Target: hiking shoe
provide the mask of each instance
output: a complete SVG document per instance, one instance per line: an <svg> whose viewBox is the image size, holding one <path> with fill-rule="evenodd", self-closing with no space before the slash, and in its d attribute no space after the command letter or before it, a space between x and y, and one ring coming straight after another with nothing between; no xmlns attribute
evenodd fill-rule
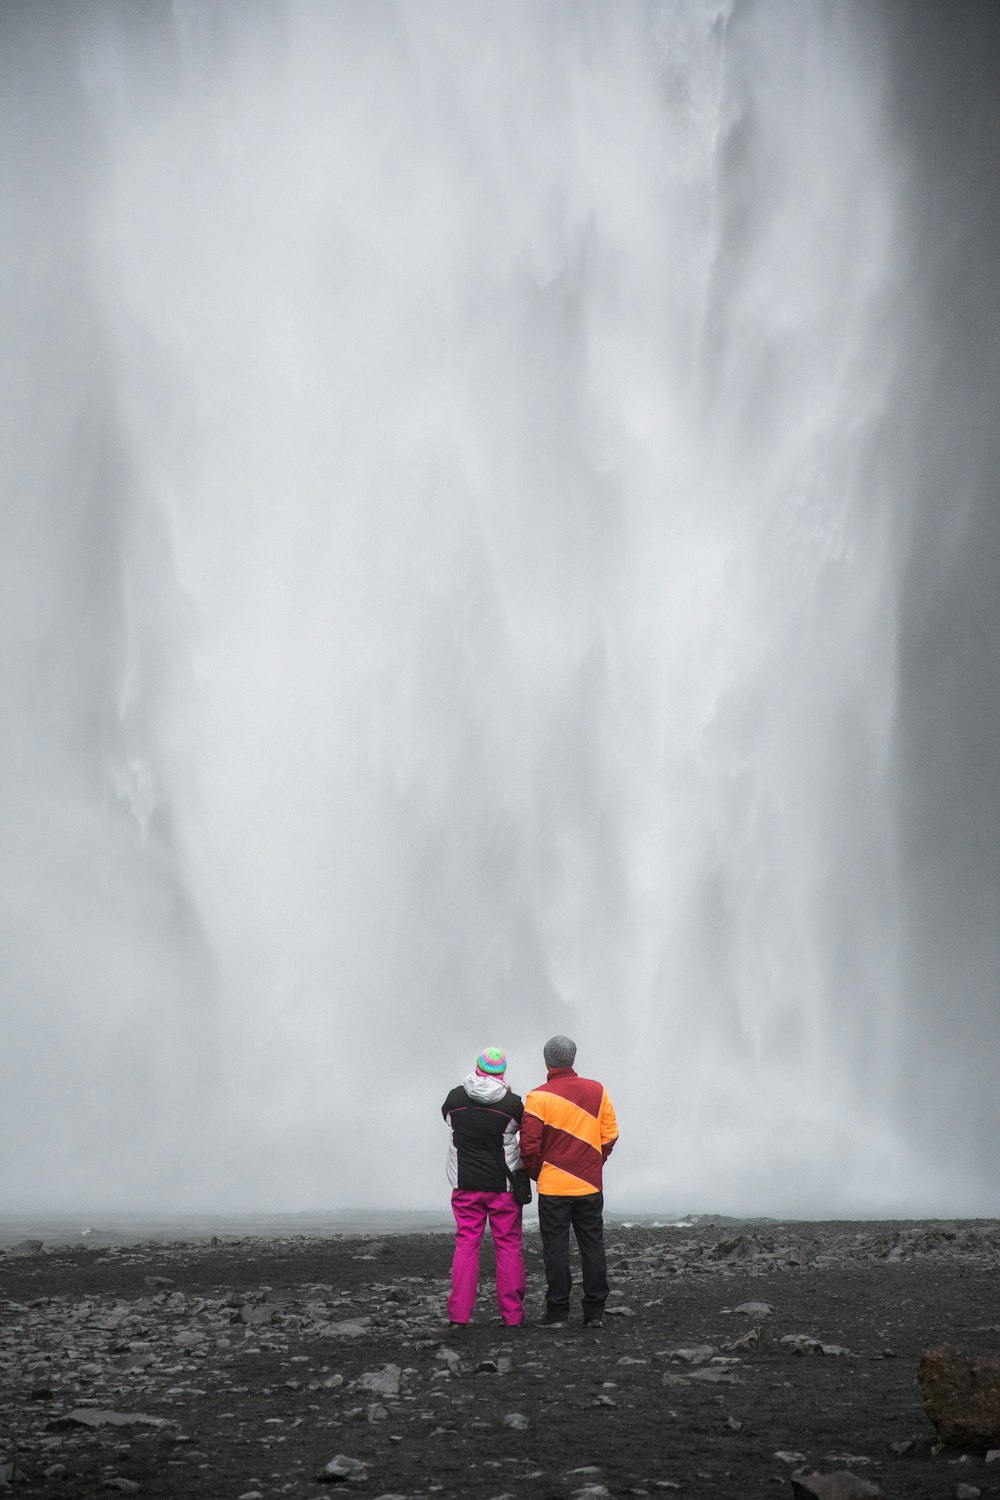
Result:
<svg viewBox="0 0 1000 1500"><path fill-rule="evenodd" d="M584 1328L599 1329L604 1327L604 1318L599 1316L591 1318L584 1319Z"/></svg>
<svg viewBox="0 0 1000 1500"><path fill-rule="evenodd" d="M568 1326L569 1322L568 1316L563 1316L555 1317L546 1315L536 1321L535 1326L545 1328L564 1328Z"/></svg>

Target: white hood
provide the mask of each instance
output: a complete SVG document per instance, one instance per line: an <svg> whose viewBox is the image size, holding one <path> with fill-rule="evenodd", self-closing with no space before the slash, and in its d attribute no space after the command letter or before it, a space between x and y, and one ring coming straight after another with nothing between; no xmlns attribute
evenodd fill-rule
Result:
<svg viewBox="0 0 1000 1500"><path fill-rule="evenodd" d="M463 1086L470 1097L484 1103L495 1103L504 1097L508 1091L508 1086L501 1078L489 1077L473 1072L466 1077Z"/></svg>

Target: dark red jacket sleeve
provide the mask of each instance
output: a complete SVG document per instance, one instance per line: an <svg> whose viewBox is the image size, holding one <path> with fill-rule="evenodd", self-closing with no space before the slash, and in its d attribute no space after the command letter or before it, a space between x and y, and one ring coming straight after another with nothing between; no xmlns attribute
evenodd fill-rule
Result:
<svg viewBox="0 0 1000 1500"><path fill-rule="evenodd" d="M536 1179L542 1165L542 1138L543 1122L526 1107L521 1124L519 1140L519 1148L522 1165L532 1179Z"/></svg>

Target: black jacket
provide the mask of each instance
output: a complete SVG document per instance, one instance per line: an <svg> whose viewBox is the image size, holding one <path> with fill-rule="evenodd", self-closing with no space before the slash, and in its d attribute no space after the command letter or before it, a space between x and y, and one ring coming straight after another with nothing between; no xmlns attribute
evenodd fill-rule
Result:
<svg viewBox="0 0 1000 1500"><path fill-rule="evenodd" d="M511 1170L520 1165L517 1136L523 1113L523 1101L499 1080L474 1074L449 1093L442 1107L442 1115L450 1127L451 1137L448 1165L448 1178L453 1189L473 1191L500 1192L510 1188L505 1166Z"/></svg>

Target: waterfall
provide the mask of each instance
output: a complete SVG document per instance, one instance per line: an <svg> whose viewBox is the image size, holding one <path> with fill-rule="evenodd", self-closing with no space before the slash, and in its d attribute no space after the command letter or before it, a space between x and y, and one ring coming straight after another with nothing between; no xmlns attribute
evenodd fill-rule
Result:
<svg viewBox="0 0 1000 1500"><path fill-rule="evenodd" d="M516 3L99 3L47 8L18 0L0 21L5 230L0 242L3 795L0 805L0 1042L5 1060L0 1187L12 1203L269 1207L426 1206L444 1194L439 1103L487 1042L505 1046L520 1093L542 1078L541 1043L556 1030L578 1039L580 1069L606 1081L622 1122L609 1199L633 1207L815 1214L989 1212L998 1030L997 660L996 212L985 186L999 146L983 46L997 23L969 0L902 22L891 6L725 0Z"/></svg>

